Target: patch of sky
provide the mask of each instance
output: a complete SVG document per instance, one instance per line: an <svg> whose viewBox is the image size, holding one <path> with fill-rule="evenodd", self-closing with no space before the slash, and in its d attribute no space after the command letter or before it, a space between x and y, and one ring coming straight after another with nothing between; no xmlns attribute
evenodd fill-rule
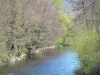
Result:
<svg viewBox="0 0 100 75"><path fill-rule="evenodd" d="M72 3L74 1L72 0L62 0L65 2Z"/></svg>

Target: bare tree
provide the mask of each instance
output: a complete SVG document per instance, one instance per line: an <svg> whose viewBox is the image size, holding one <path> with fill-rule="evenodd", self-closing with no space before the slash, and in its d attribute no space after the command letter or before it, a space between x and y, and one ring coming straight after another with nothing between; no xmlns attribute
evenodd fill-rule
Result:
<svg viewBox="0 0 100 75"><path fill-rule="evenodd" d="M100 1L98 0L77 0L79 1L74 1L74 2L76 6L74 6L74 10L76 11L80 11L80 13L77 18L78 22L85 24L84 23L87 25L87 28L93 30L93 28L94 26L97 32L98 32L100 28L99 23L100 25L100 21L99 17L100 13L99 14L100 8Z"/></svg>

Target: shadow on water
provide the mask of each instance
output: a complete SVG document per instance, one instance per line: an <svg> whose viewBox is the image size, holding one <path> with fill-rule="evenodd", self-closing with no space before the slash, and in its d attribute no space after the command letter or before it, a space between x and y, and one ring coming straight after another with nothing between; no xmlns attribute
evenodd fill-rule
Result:
<svg viewBox="0 0 100 75"><path fill-rule="evenodd" d="M17 68L9 69L10 68L6 66L6 70L7 70L6 73L8 70L8 75L74 75L74 72L77 67L79 67L80 62L79 62L77 53L73 50L66 50L64 47L62 51L62 49L58 50L51 50L42 54L41 55L37 57L32 60L32 59L22 61L25 63L20 63L19 68L17 65ZM0 74L1 75L6 75L2 73L3 74ZM4 69L5 71L5 68L3 68Z"/></svg>

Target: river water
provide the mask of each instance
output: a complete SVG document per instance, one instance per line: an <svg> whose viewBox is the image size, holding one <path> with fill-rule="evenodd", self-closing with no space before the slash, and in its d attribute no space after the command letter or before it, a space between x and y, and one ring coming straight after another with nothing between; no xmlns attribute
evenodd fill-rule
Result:
<svg viewBox="0 0 100 75"><path fill-rule="evenodd" d="M33 59L28 59L22 61L22 62L15 64L17 65L11 66L7 65L1 68L0 69L0 75L74 75L74 73L75 69L79 67L80 62L79 62L77 53L73 50L68 49L64 48L57 50L52 50L38 55L33 57Z"/></svg>

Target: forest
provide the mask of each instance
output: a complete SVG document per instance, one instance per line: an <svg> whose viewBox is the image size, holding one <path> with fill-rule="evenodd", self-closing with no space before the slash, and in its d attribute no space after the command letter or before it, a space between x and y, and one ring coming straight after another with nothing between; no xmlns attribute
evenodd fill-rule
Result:
<svg viewBox="0 0 100 75"><path fill-rule="evenodd" d="M78 68L75 68L74 74L68 74L66 71L66 74L52 74L33 74L36 75L100 75L100 24L100 0L0 0L0 66L8 64L16 63L17 61L21 61L28 56L31 57L27 59L29 59L34 56L35 53L40 51L37 50L46 49L44 50L51 48L55 49L56 47L59 51L62 47L69 47L75 51L77 53L80 63ZM73 16L72 14L68 14L69 12L66 13L67 9L68 7L71 11L72 9ZM6 74L9 75L22 75L20 74ZM65 59L69 61L72 59L64 58ZM70 5L69 7L65 6L69 4ZM38 53L40 57L41 53L40 54ZM4 75L2 74L0 74L0 75ZM62 65L64 64L59 64Z"/></svg>

